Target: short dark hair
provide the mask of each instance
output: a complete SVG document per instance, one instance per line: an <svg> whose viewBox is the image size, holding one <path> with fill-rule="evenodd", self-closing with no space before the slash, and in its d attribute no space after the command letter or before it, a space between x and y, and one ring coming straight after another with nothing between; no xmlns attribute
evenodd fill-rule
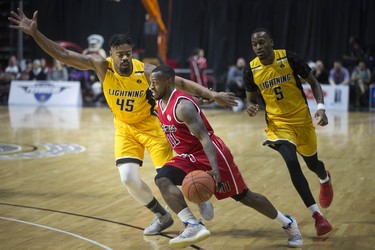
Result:
<svg viewBox="0 0 375 250"><path fill-rule="evenodd" d="M274 39L272 37L272 35L269 29L262 27L255 29L252 34L252 35L259 32L264 32L268 35L270 39Z"/></svg>
<svg viewBox="0 0 375 250"><path fill-rule="evenodd" d="M169 78L175 78L175 72L173 68L166 64L161 64L159 65L152 70L152 73L156 72L160 72L164 75L165 75Z"/></svg>
<svg viewBox="0 0 375 250"><path fill-rule="evenodd" d="M116 34L112 35L108 41L109 48L116 47L123 44L127 44L131 46L133 45L132 39L128 33L124 34Z"/></svg>

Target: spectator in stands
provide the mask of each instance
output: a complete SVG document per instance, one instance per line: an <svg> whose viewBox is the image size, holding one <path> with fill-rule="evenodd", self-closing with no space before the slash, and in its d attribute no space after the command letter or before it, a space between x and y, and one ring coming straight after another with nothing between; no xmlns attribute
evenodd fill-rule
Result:
<svg viewBox="0 0 375 250"><path fill-rule="evenodd" d="M353 36L352 35L349 39L349 49L347 53L343 55L343 64L350 72L357 66L360 61L364 61L365 59L365 50L364 50L360 41L357 37Z"/></svg>
<svg viewBox="0 0 375 250"><path fill-rule="evenodd" d="M354 88L355 92L355 106L358 107L362 106L368 103L368 96L367 98L369 86L371 82L371 72L367 67L364 61L360 61L356 67L354 69L351 76L351 84Z"/></svg>
<svg viewBox="0 0 375 250"><path fill-rule="evenodd" d="M84 100L88 102L95 102L100 99L101 101L101 93L100 98L95 95L93 90L100 91L96 83L94 88L93 84L96 82L96 75L94 71L81 71L76 75L81 83L82 92L84 97ZM102 48L104 41L103 35L96 34L92 34L87 37L88 47L82 51L82 54L87 55L99 55L105 58L107 57L105 50Z"/></svg>
<svg viewBox="0 0 375 250"><path fill-rule="evenodd" d="M21 69L15 56L11 56L8 61L8 64L3 73L0 72L0 103L2 104L6 104L8 100L8 95L10 87L10 84L12 80L16 80L20 78L21 73Z"/></svg>
<svg viewBox="0 0 375 250"><path fill-rule="evenodd" d="M102 106L106 105L106 100L103 91L102 85L96 75L90 75L91 90L92 96L92 103L96 106Z"/></svg>
<svg viewBox="0 0 375 250"><path fill-rule="evenodd" d="M338 60L334 62L333 67L330 71L329 76L329 82L331 86L340 85L348 85L350 80L350 75L348 70L343 66L342 65L341 61L338 61Z"/></svg>
<svg viewBox="0 0 375 250"><path fill-rule="evenodd" d="M104 37L98 34L93 34L89 36L88 37L87 39L88 43L88 48L85 49L82 53L82 54L87 55L92 54L96 54L100 55L105 58L107 57L106 53L104 49L102 49L102 46L104 42Z"/></svg>
<svg viewBox="0 0 375 250"><path fill-rule="evenodd" d="M68 72L66 67L59 61L55 59L54 59L53 63L53 67L51 69L47 74L47 78L48 80L57 81L68 81Z"/></svg>
<svg viewBox="0 0 375 250"><path fill-rule="evenodd" d="M42 70L43 71L45 75L47 75L50 69L48 65L47 66L47 62L45 58L40 58L40 63Z"/></svg>
<svg viewBox="0 0 375 250"><path fill-rule="evenodd" d="M234 93L239 99L238 100L238 106L232 107L233 112L234 111L238 111L243 110L245 101L246 95L245 87L243 79L243 71L246 65L246 62L244 58L241 57L237 59L236 63L237 64L230 67L227 75L226 86L226 91Z"/></svg>
<svg viewBox="0 0 375 250"><path fill-rule="evenodd" d="M29 80L45 80L47 79L47 75L44 71L44 70L41 66L41 61L39 59L35 59L33 62L33 66L29 76Z"/></svg>
<svg viewBox="0 0 375 250"><path fill-rule="evenodd" d="M312 69L312 73L321 85L322 84L329 84L328 76L329 76L328 72L325 68L323 63L321 60L317 60L315 63L315 67L316 68Z"/></svg>
<svg viewBox="0 0 375 250"><path fill-rule="evenodd" d="M6 81L10 81L16 79L18 79L20 76L21 70L17 60L16 56L12 56L9 58L8 65L5 69L5 73L3 77Z"/></svg>
<svg viewBox="0 0 375 250"><path fill-rule="evenodd" d="M25 67L23 71L22 69L21 75L19 79L22 80L29 80L30 74L31 70L32 72L33 65L33 61L30 59L25 59Z"/></svg>
<svg viewBox="0 0 375 250"><path fill-rule="evenodd" d="M368 68L372 73L372 77L374 76L375 72L375 44L374 44L367 46L367 48L365 54L365 61L366 65Z"/></svg>
<svg viewBox="0 0 375 250"><path fill-rule="evenodd" d="M191 80L205 87L207 87L207 77L204 71L207 69L207 61L205 57L204 56L204 50L200 48L199 48L194 51L193 55L189 58L189 62L191 71L190 76Z"/></svg>

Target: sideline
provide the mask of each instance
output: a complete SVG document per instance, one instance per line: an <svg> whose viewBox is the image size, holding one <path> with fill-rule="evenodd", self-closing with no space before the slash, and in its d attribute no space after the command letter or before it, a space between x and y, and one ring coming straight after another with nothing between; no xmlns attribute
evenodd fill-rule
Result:
<svg viewBox="0 0 375 250"><path fill-rule="evenodd" d="M54 228L38 224L20 220L11 218L3 217L0 216L0 219L17 222L39 227L62 233L67 234L72 236L89 242L94 244L107 250L111 250L113 249L109 247L93 240L83 237L79 235L75 234L69 232Z"/></svg>

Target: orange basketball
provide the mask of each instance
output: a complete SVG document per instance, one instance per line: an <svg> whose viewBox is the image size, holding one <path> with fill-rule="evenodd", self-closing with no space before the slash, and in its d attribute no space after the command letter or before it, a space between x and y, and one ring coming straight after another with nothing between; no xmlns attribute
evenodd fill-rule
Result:
<svg viewBox="0 0 375 250"><path fill-rule="evenodd" d="M205 171L199 170L195 170L186 175L183 181L182 186L182 191L186 199L194 203L201 203L206 201L211 198L215 191L215 181L213 177Z"/></svg>

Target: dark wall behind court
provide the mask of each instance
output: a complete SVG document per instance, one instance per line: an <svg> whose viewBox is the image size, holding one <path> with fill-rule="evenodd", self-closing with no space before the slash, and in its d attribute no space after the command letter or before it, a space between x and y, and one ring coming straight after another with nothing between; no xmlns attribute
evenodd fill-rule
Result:
<svg viewBox="0 0 375 250"><path fill-rule="evenodd" d="M209 67L215 69L218 76L227 69L227 65L234 64L237 57L241 56L249 60L254 57L250 43L251 31L260 26L269 28L273 34L276 48L284 48L297 52L307 60L313 60L322 59L330 68L333 60L340 59L349 48L349 36L357 36L365 46L375 46L375 0L369 0L158 0L165 24L170 29L168 47L168 57L180 63L182 67L186 66L186 61L194 48L200 47L205 50L208 61ZM87 44L86 39L89 34L96 33L102 34L106 40L114 33L124 33L129 31L133 37L135 48L143 48L145 44L143 37L143 28L146 12L140 0L123 0L116 2L105 0L29 0L27 13L30 17L33 10L39 10L39 28L46 35L54 40L62 40L76 42L84 48ZM42 55L40 50L32 41L33 50L36 56ZM108 45L103 46L108 51Z"/></svg>

